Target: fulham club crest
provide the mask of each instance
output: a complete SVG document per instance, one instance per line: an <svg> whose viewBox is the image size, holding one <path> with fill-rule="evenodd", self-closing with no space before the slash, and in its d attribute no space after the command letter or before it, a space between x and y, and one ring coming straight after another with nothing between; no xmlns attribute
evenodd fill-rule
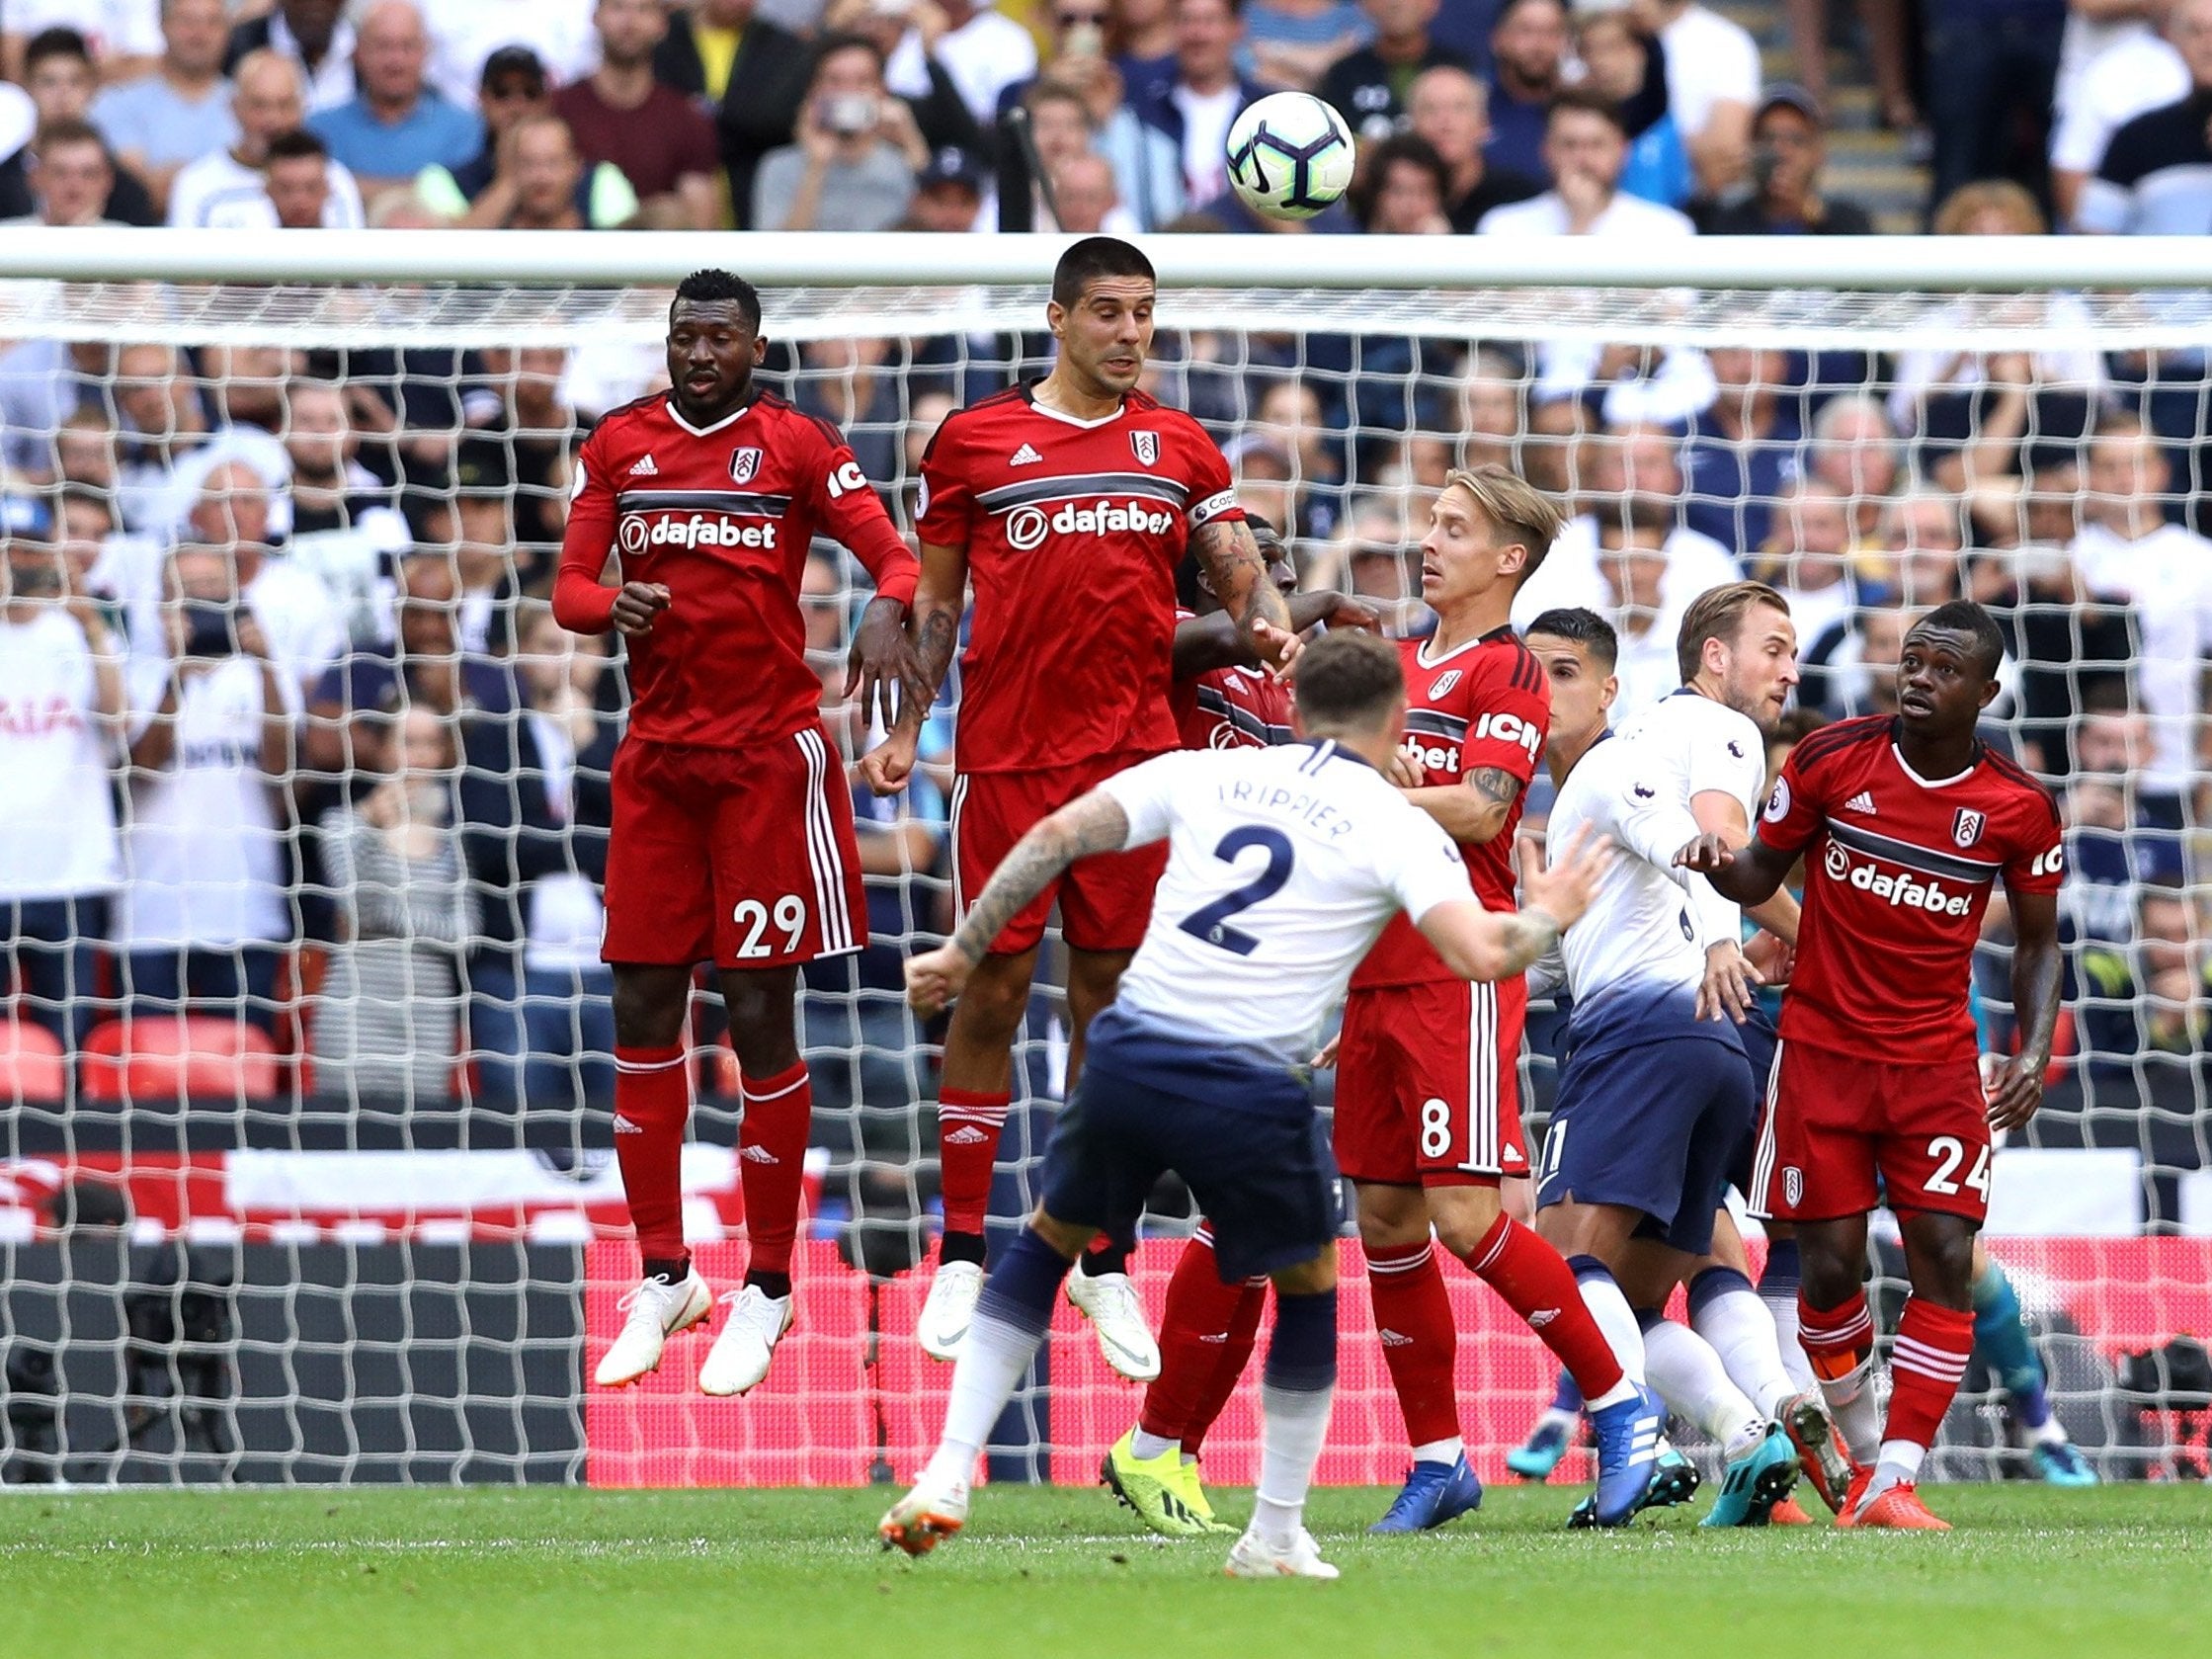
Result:
<svg viewBox="0 0 2212 1659"><path fill-rule="evenodd" d="M1130 437L1133 451L1138 461L1148 467L1157 463L1159 456L1159 433L1152 430L1131 431Z"/></svg>
<svg viewBox="0 0 2212 1659"><path fill-rule="evenodd" d="M756 447L746 447L734 450L730 461L730 477L734 483L742 486L753 481L761 464L763 451Z"/></svg>
<svg viewBox="0 0 2212 1659"><path fill-rule="evenodd" d="M1460 670L1449 670L1437 678L1429 688L1428 701L1434 702L1446 697L1462 678Z"/></svg>
<svg viewBox="0 0 2212 1659"><path fill-rule="evenodd" d="M1980 838L1986 821L1985 814L1979 810L1968 808L1960 808L1955 813L1953 831L1954 844L1963 849L1974 846Z"/></svg>

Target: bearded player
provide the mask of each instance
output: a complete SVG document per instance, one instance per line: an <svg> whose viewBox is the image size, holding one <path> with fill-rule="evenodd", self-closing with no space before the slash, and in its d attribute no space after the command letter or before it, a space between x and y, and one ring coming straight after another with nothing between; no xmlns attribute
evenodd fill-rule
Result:
<svg viewBox="0 0 2212 1659"><path fill-rule="evenodd" d="M1455 1380L1456 1333L1434 1247L1458 1257L1539 1334L1585 1389L1599 1442L1599 1483L1592 1515L1600 1526L1624 1525L1646 1502L1660 1426L1656 1408L1625 1375L1559 1253L1502 1207L1502 1179L1530 1174L1518 1109L1517 1065L1527 994L1520 974L1480 986L1461 981L1402 918L1387 928L1351 980L1338 1051L1335 1138L1339 1166L1353 1185L1377 1329L1415 1455L1406 1486L1374 1530L1394 1534L1435 1527L1478 1506L1482 1495L1460 1437ZM1450 473L1422 543L1422 593L1437 618L1432 638L1401 643L1408 687L1404 756L1420 777L1408 792L1460 846L1475 894L1496 913L1514 908L1513 837L1550 721L1546 673L1508 622L1515 593L1545 557L1563 523L1555 503L1500 465Z"/></svg>
<svg viewBox="0 0 2212 1659"><path fill-rule="evenodd" d="M2062 993L2056 899L2064 864L2059 813L2047 790L1976 738L1976 720L1995 696L2004 636L1981 606L1957 600L1933 609L1907 632L1900 661L1898 714L1840 721L1803 740L1784 767L1749 846L1701 835L1677 856L1728 897L1750 906L1772 895L1802 853L1807 871L1799 947L1754 1169L1755 1204L1795 1226L1801 1261L1800 1337L1848 1443L1880 1451L1850 1483L1839 1526L1946 1531L1919 1499L1914 1483L1971 1355L1975 1238L1988 1212L1993 1130L2023 1126L2039 1104ZM2015 934L2010 987L2024 1041L1985 1090L1968 1000L1971 956L1992 888L2004 880ZM1871 1370L1874 1328L1862 1286L1869 1212L1884 1193L1900 1223L1912 1291L1899 1322L1887 1418L1876 1434Z"/></svg>
<svg viewBox="0 0 2212 1659"><path fill-rule="evenodd" d="M666 352L671 387L611 412L582 446L553 601L556 620L578 633L621 632L627 641L633 705L614 764L603 955L613 968L616 1071L614 1143L644 1269L621 1329L595 1371L600 1386L622 1386L657 1369L667 1337L708 1317L714 1298L684 1245L680 1162L690 1100L684 1031L696 963L717 965L745 1099L738 1158L750 1250L745 1280L698 1377L707 1394L741 1394L760 1381L793 1316L790 1269L812 1099L793 1025L800 964L864 945L866 914L848 785L818 713L819 677L807 663L799 582L817 530L850 547L877 584L857 632L847 689L891 710L891 685L914 668L903 625L918 567L838 432L752 383L765 347L757 292L729 273L707 269L684 280L671 306ZM602 582L611 554L620 562L619 585Z"/></svg>
<svg viewBox="0 0 2212 1659"><path fill-rule="evenodd" d="M1156 281L1149 260L1125 241L1090 236L1060 256L1046 315L1060 354L1051 373L954 413L940 428L923 459L918 530L923 548L914 625L927 697L907 699L888 740L861 763L877 792L893 792L912 771L921 721L952 659L971 578L976 608L961 667L951 817L955 901L963 913L1023 834L1113 774L1180 745L1170 695L1178 563L1192 553L1234 622L1247 660L1282 664L1295 652L1290 614L1245 525L1223 457L1196 421L1135 389L1152 341ZM1079 859L1007 923L955 1006L946 1035L939 1101L943 1226L938 1269L916 1331L923 1350L941 1361L957 1357L984 1280L984 1227L998 1143L1011 1097L1011 1047L1024 1016L1047 918L1057 902L1068 958L1069 1090L1080 1076L1087 1029L1144 937L1165 851L1148 846ZM1116 1245L1091 1255L1067 1283L1067 1297L1091 1319L1108 1365L1132 1380L1156 1376L1161 1361L1126 1272L1126 1249Z"/></svg>

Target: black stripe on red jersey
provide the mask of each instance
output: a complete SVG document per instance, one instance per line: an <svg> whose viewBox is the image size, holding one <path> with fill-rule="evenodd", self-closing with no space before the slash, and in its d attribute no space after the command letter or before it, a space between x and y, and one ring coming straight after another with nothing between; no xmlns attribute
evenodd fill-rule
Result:
<svg viewBox="0 0 2212 1659"><path fill-rule="evenodd" d="M1817 729L1800 741L1792 752L1791 758L1801 774L1805 769L1837 752L1864 742L1878 740L1887 741L1891 734L1890 716L1870 715L1840 721Z"/></svg>
<svg viewBox="0 0 2212 1659"><path fill-rule="evenodd" d="M1293 741L1294 733L1292 727L1269 723L1250 710L1232 703L1215 687L1199 686L1196 692L1196 705L1202 711L1223 718L1239 731L1268 746L1279 746Z"/></svg>
<svg viewBox="0 0 2212 1659"><path fill-rule="evenodd" d="M616 495L617 510L628 512L655 510L718 511L778 518L788 511L792 498L788 495L728 491L667 490L625 490Z"/></svg>
<svg viewBox="0 0 2212 1659"><path fill-rule="evenodd" d="M1873 857L1934 875L1971 883L1989 881L2001 868L2000 862L1976 860L1928 848L1873 832L1860 825L1843 823L1831 818L1826 826L1831 839Z"/></svg>
<svg viewBox="0 0 2212 1659"><path fill-rule="evenodd" d="M2009 757L1989 749L1985 755L1993 770L2008 781L2018 785L2038 798L2050 814L2053 827L2058 828L2063 822L2057 801L2049 788Z"/></svg>
<svg viewBox="0 0 2212 1659"><path fill-rule="evenodd" d="M1463 740L1470 722L1465 718L1434 710L1413 709L1406 714L1404 724L1407 731L1440 736L1454 741Z"/></svg>
<svg viewBox="0 0 2212 1659"><path fill-rule="evenodd" d="M830 421L821 415L800 409L786 399L776 393L764 390L758 394L758 401L761 405L780 410L812 425L833 450L847 446L848 441L845 435Z"/></svg>
<svg viewBox="0 0 2212 1659"><path fill-rule="evenodd" d="M1103 494L1148 497L1181 507L1188 497L1188 487L1175 480L1141 473L1107 472L1033 476L977 493L975 501L993 514L1024 504Z"/></svg>

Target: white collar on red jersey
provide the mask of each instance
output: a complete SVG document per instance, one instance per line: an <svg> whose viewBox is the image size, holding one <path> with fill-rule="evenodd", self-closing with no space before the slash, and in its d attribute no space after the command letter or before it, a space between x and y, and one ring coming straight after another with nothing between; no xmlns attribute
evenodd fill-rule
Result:
<svg viewBox="0 0 2212 1659"><path fill-rule="evenodd" d="M757 396L749 396L743 404L719 420L705 427L695 426L685 417L674 396L671 392L664 401L673 421L694 437L704 437L726 429L741 419L756 406Z"/></svg>
<svg viewBox="0 0 2212 1659"><path fill-rule="evenodd" d="M1035 396L1035 387L1038 381L1023 386L1024 399L1032 411L1083 430L1094 430L1120 419L1127 410L1126 399L1110 414L1094 419L1087 420L1041 403Z"/></svg>
<svg viewBox="0 0 2212 1659"><path fill-rule="evenodd" d="M1890 746L1897 764L1917 785L1928 788L1941 788L1957 785L1972 776L1980 764L1981 752L1978 744L1968 765L1963 771L1944 779L1929 779L1922 777L1906 760L1899 745L1893 740Z"/></svg>

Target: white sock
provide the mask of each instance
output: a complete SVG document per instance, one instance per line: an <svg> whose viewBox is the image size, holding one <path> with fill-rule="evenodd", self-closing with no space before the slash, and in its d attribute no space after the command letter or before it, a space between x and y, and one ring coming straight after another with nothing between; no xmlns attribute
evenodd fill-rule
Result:
<svg viewBox="0 0 2212 1659"><path fill-rule="evenodd" d="M2070 1439L2054 1408L2046 1418L2043 1424L2029 1433L2030 1443L2036 1445L2068 1445Z"/></svg>
<svg viewBox="0 0 2212 1659"><path fill-rule="evenodd" d="M1594 1273L1578 1277L1578 1288L1585 1304L1630 1382L1641 1385L1646 1379L1646 1362L1644 1338L1636 1316L1614 1279Z"/></svg>
<svg viewBox="0 0 2212 1659"><path fill-rule="evenodd" d="M1669 1320L1659 1320L1643 1330L1648 1379L1674 1413L1696 1425L1722 1446L1731 1460L1747 1452L1766 1431L1766 1419L1733 1382L1713 1348L1692 1330Z"/></svg>
<svg viewBox="0 0 2212 1659"><path fill-rule="evenodd" d="M1456 1436L1416 1446L1413 1450L1413 1459L1417 1462L1436 1462L1453 1465L1464 1452L1464 1446L1462 1437Z"/></svg>
<svg viewBox="0 0 2212 1659"><path fill-rule="evenodd" d="M1916 1443L1891 1440L1881 1444L1873 1474L1869 1482L1863 1502L1897 1485L1915 1482L1927 1452L1926 1448Z"/></svg>
<svg viewBox="0 0 2212 1659"><path fill-rule="evenodd" d="M1301 1528L1303 1508L1330 1422L1335 1385L1317 1390L1291 1390L1262 1383L1263 1428L1261 1464L1252 1528L1265 1541L1279 1547L1292 1543Z"/></svg>
<svg viewBox="0 0 2212 1659"><path fill-rule="evenodd" d="M1787 1294L1769 1298L1761 1293L1760 1300L1771 1319L1780 1361L1796 1391L1810 1390L1819 1386L1819 1379L1800 1342L1796 1293L1793 1287Z"/></svg>
<svg viewBox="0 0 2212 1659"><path fill-rule="evenodd" d="M1139 1459L1148 1461L1161 1455L1179 1445L1178 1441L1149 1433L1138 1426L1132 1433L1132 1452Z"/></svg>
<svg viewBox="0 0 2212 1659"><path fill-rule="evenodd" d="M1853 1461L1864 1465L1880 1443L1881 1421L1873 1384L1873 1362L1870 1358L1841 1379L1820 1379L1820 1386L1844 1447Z"/></svg>
<svg viewBox="0 0 2212 1659"><path fill-rule="evenodd" d="M1043 1341L1043 1331L1031 1332L979 1311L972 1321L956 1361L942 1435L927 1470L931 1477L968 1481L990 1433Z"/></svg>
<svg viewBox="0 0 2212 1659"><path fill-rule="evenodd" d="M1692 1318L1692 1329L1714 1349L1729 1375L1763 1416L1776 1419L1781 1403L1801 1390L1785 1369L1774 1323L1764 1303L1751 1290L1738 1288L1706 1297Z"/></svg>

